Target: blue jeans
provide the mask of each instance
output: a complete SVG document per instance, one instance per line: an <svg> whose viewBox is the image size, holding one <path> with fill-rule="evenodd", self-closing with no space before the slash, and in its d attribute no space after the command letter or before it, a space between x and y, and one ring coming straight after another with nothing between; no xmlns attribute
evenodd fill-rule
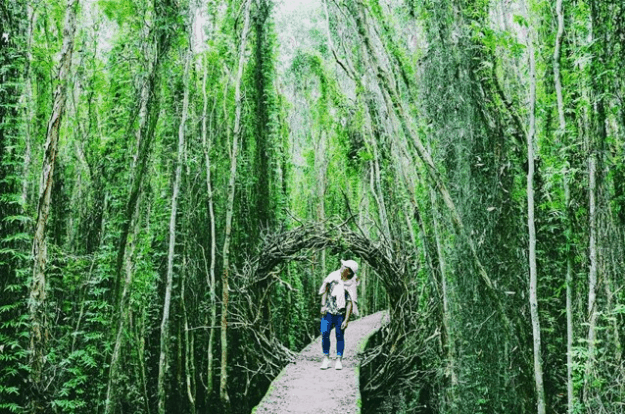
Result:
<svg viewBox="0 0 625 414"><path fill-rule="evenodd" d="M333 315L328 312L325 316L322 316L321 320L320 329L322 337L322 350L325 355L329 355L330 347L330 332L333 326L335 327L335 332L337 343L337 356L342 356L343 354L345 344L344 339L344 333L341 328L342 322L343 324L344 315Z"/></svg>

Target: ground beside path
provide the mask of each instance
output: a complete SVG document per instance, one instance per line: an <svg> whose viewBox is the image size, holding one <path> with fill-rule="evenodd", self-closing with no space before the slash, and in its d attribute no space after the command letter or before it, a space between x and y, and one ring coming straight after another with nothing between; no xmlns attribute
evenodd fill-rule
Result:
<svg viewBox="0 0 625 414"><path fill-rule="evenodd" d="M335 370L336 342L334 328L330 334L331 344L330 356L331 360L330 368L326 370L320 370L322 359L321 340L320 336L305 348L296 358L294 363L288 365L274 381L263 399L253 412L257 414L308 413L318 414L339 412L347 414L360 412L359 403L360 393L358 387L358 372L359 362L357 351L361 349L361 343L372 333L379 329L385 318L386 313L382 311L351 322L345 332L345 347L342 370Z"/></svg>

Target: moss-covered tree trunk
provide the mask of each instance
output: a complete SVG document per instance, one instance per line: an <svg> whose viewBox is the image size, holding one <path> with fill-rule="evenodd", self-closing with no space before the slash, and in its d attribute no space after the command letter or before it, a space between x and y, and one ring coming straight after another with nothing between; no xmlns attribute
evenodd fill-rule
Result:
<svg viewBox="0 0 625 414"><path fill-rule="evenodd" d="M232 227L232 219L234 211L235 182L237 174L237 161L241 131L241 119L242 105L241 82L246 59L246 49L250 20L250 10L252 0L245 0L244 20L239 47L237 72L235 80L235 113L233 131L232 149L230 155L230 172L228 181L225 230L222 258L223 262L222 281L221 333L221 358L220 381L220 400L225 407L229 407L230 401L227 388L228 382L228 316L229 294L230 246Z"/></svg>
<svg viewBox="0 0 625 414"><path fill-rule="evenodd" d="M530 311L532 326L534 365L534 376L536 393L537 409L538 414L545 414L546 410L543 377L543 371L540 324L538 308L538 279L536 257L536 241L534 187L536 118L535 112L536 98L536 68L534 50L534 42L531 23L525 35L528 48L530 77L529 104L529 126L527 140L527 151L528 167L526 192L527 192L527 214L529 249L529 293ZM528 21L532 21L526 11Z"/></svg>
<svg viewBox="0 0 625 414"><path fill-rule="evenodd" d="M183 160L183 154L185 150L185 132L189 103L189 84L190 70L193 53L191 47L193 40L193 18L189 25L189 49L185 51L183 81L183 99L181 117L178 132L177 158L171 203L171 211L169 225L169 234L166 283L163 310L160 328L160 349L158 379L158 413L162 414L166 413L166 387L165 380L168 368L169 336L170 310L173 285L175 250L176 252L176 225L179 194L182 176ZM193 16L194 10L192 6L188 15Z"/></svg>
<svg viewBox="0 0 625 414"><path fill-rule="evenodd" d="M56 82L52 112L48 122L45 151L41 176L35 228L32 251L34 260L32 285L30 289L29 310L32 326L30 343L31 361L31 377L34 387L42 392L43 382L44 359L46 352L46 344L48 337L45 305L47 296L46 287L46 274L47 252L46 229L50 213L51 196L54 177L54 170L57 154L61 123L64 115L73 54L78 0L68 0L66 7L65 18L63 29L63 42L60 54L60 64ZM39 412L45 409L38 401L33 401L32 412Z"/></svg>
<svg viewBox="0 0 625 414"><path fill-rule="evenodd" d="M201 135L205 161L207 196L207 205L209 217L210 243L210 248L209 265L206 266L207 259L203 247L202 249L205 266L206 276L206 283L209 290L210 310L209 335L207 347L207 390L209 395L213 392L214 370L214 345L216 328L217 316L216 280L215 276L216 262L216 246L217 248L216 236L213 189L211 169L211 158L210 153L213 140L208 141L208 134L207 123L209 115L208 112L208 102L206 82L208 74L208 65L205 59L202 61L203 69L202 85L203 97L202 124Z"/></svg>
<svg viewBox="0 0 625 414"><path fill-rule="evenodd" d="M573 283L572 276L573 270L572 256L571 252L572 244L569 236L566 243L566 274L565 278L566 286L566 329L567 345L566 349L567 359L567 412L571 414L573 413L575 401L573 378L573 338L574 334L573 329ZM554 78L558 110L559 131L560 139L564 144L568 143L565 113L560 66L561 52L564 33L564 19L563 0L557 0L556 5L556 13L558 25L554 49L553 62ZM567 230L568 235L572 235L570 208L571 201L570 196L569 174L567 170L564 177L563 182L565 197L565 214ZM568 150L564 158L565 165L568 169Z"/></svg>

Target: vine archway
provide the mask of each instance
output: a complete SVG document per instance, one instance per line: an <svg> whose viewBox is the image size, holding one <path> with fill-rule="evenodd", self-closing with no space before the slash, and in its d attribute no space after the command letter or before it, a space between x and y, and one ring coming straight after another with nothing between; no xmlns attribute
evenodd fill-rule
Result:
<svg viewBox="0 0 625 414"><path fill-rule="evenodd" d="M404 283L407 259L402 253L397 251L386 240L373 241L362 232L352 230L346 222L338 224L318 223L310 225L303 225L291 231L269 235L265 239L259 255L251 264L249 269L253 274L253 278L260 280L272 272L274 268L287 261L301 259L300 252L310 250L317 250L327 248L337 252L351 251L356 256L367 263L371 268L375 269L378 276L391 297L397 298L406 291L406 287Z"/></svg>
<svg viewBox="0 0 625 414"><path fill-rule="evenodd" d="M283 283L276 270L283 262L307 260L307 252L327 248L336 253L351 252L352 256L366 263L372 268L388 294L390 322L377 349L365 355L364 363L384 364L385 368L379 371L384 375L362 386L375 389L376 385L396 381L409 374L416 363L421 364L421 352L405 352L417 343L422 343L434 332L440 332L440 318L431 318L432 314L438 314L434 305L420 306L412 288L408 290L410 265L415 260L398 247L394 247L385 239L375 241L366 236L357 226L350 225L350 220L336 224L327 222L304 224L290 231L266 235L257 255L248 259L237 273L236 280L239 299L233 305L233 329L238 331L241 339L250 349L250 354L256 356L259 363L257 370L248 370L247 388L255 376L260 375L269 380L273 379L287 363L295 357L294 353L277 340L270 326L266 323L264 311L269 291L275 283ZM383 348L392 352L380 352ZM384 360L379 359L384 354Z"/></svg>

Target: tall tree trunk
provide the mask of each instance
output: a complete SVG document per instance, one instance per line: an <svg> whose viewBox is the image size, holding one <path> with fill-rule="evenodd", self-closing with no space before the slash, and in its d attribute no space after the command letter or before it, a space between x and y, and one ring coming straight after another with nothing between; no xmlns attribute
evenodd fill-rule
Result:
<svg viewBox="0 0 625 414"><path fill-rule="evenodd" d="M167 47L167 41L163 39L157 39L155 49L152 56L148 55L146 59L149 70L146 78L142 83L139 99L139 126L136 132L137 151L133 159L131 185L120 236L113 292L113 301L117 309L113 324L117 327L114 338L115 344L109 366L109 376L107 390L107 398L105 404L105 414L115 413L116 405L116 393L118 380L117 376L121 350L124 343L124 332L128 318L127 313L134 270L132 260L135 242L138 236L136 232L143 179L147 170L152 138L154 134L154 127L158 115L155 92L160 57L159 53L164 53ZM131 236L130 231L134 228L135 235ZM122 284L122 271L124 275ZM150 38L155 35L151 33Z"/></svg>
<svg viewBox="0 0 625 414"><path fill-rule="evenodd" d="M317 198L317 219L321 222L325 222L326 218L325 207L325 196L327 180L327 170L328 162L326 157L327 149L327 145L326 132L322 129L319 133L319 139L315 147L315 167ZM326 275L326 249L321 249L321 271L322 275Z"/></svg>
<svg viewBox="0 0 625 414"><path fill-rule="evenodd" d="M129 300L134 271L133 266L133 258L140 227L138 210L133 216L133 220L131 224L133 231L133 235L129 240L124 269L125 271L125 279L120 304L118 311L119 315L118 319L114 345L109 366L109 373L106 398L105 403L105 414L115 413L116 409L117 398L116 394L118 381L118 371L122 348L124 344L124 332L129 315ZM137 200L136 209L139 210L141 206L141 200Z"/></svg>
<svg viewBox="0 0 625 414"><path fill-rule="evenodd" d="M564 17L562 0L557 0L556 7L558 26L556 37L554 53L554 77L557 101L559 125L560 129L559 133L564 135L566 126L562 89L560 70L560 66L561 50L564 31Z"/></svg>
<svg viewBox="0 0 625 414"><path fill-rule="evenodd" d="M233 138L231 156L230 175L228 185L228 199L226 209L226 216L225 233L223 249L222 303L221 326L221 343L220 400L225 406L229 406L229 397L227 391L228 346L227 339L229 292L229 252L233 213L234 207L235 185L239 141L241 125L241 114L242 108L241 85L243 70L246 61L245 56L246 44L250 21L250 12L251 0L245 0L244 24L241 36L239 51L238 69L235 84L235 115L233 131Z"/></svg>
<svg viewBox="0 0 625 414"><path fill-rule="evenodd" d="M371 162L371 191L376 203L378 210L378 214L381 225L381 228L384 233L385 238L390 242L390 226L388 221L388 217L384 200L380 174L379 155L376 140L378 134L374 134L377 136L372 139L371 140L370 144L373 150L373 159ZM375 122L372 117L371 122Z"/></svg>
<svg viewBox="0 0 625 414"><path fill-rule="evenodd" d="M585 377L584 382L584 397L587 403L590 397L590 379L593 374L594 361L595 357L596 327L598 314L596 308L597 264L597 221L596 194L597 190L596 175L596 155L594 145L590 144L590 152L588 164L589 186L589 248L590 264L588 280L588 334L587 338L588 344L588 352Z"/></svg>
<svg viewBox="0 0 625 414"><path fill-rule="evenodd" d="M188 320L188 313L185 301L186 275L188 266L186 258L181 273L182 278L181 285L181 296L180 301L182 306L184 323L184 334L185 352L184 357L185 369L185 381L187 397L189 401L191 414L196 414L196 409L195 396L193 380L195 370L193 365L193 355L194 351L193 340L194 342L193 331L190 332Z"/></svg>
<svg viewBox="0 0 625 414"><path fill-rule="evenodd" d="M183 155L185 147L185 131L189 102L189 76L192 54L191 47L186 52L183 79L183 104L180 125L179 125L177 161L171 206L171 211L169 229L169 239L167 275L162 321L161 321L160 344L159 370L158 377L158 410L159 414L165 414L166 399L165 378L168 368L169 328L169 318L173 280L175 247L176 239L176 221L177 207L183 164ZM194 37L191 35L189 41L191 46ZM191 17L194 9L191 8L190 15ZM193 24L191 19L190 28Z"/></svg>
<svg viewBox="0 0 625 414"><path fill-rule="evenodd" d="M145 354L145 321L144 314L141 314L141 318L139 318L139 322L136 321L134 325L135 331L135 343L138 348L138 358L141 382L141 388L145 412L146 414L150 414L150 401L148 392L147 377L145 363L146 359Z"/></svg>
<svg viewBox="0 0 625 414"><path fill-rule="evenodd" d="M411 216L407 214L406 220L407 220L412 233L411 217L417 222L418 230L418 240L421 246L421 250L419 253L417 244L413 241L416 257L421 257L423 262L427 267L430 272L434 271L431 259L427 249L425 228L415 192L415 184L412 178L421 179L415 169L409 169L410 163L403 160L409 158L408 152L405 143L401 142L396 156L399 161L398 167L406 189L408 191L410 203L413 210ZM415 236L410 237L414 239Z"/></svg>
<svg viewBox="0 0 625 414"><path fill-rule="evenodd" d="M414 133L410 127L411 122L406 114L397 92L393 87L385 72L381 67L375 51L372 45L368 27L365 21L365 14L366 12L361 0L355 0L357 7L353 14L357 25L358 32L365 46L372 63L372 68L375 72L381 90L386 104L390 111L396 113L400 121L403 131L412 141L419 157L425 165L427 173L437 185L437 189L440 191L446 206L450 209L454 224L468 240L471 246L475 249L471 238L467 235L461 219L438 170L435 165L429 153L418 136ZM489 288L493 288L493 284L480 263L479 266L481 275Z"/></svg>
<svg viewBox="0 0 625 414"><path fill-rule="evenodd" d="M588 156L588 180L589 184L588 197L589 221L589 258L587 315L588 321L587 348L587 356L584 379L583 398L588 405L591 399L592 378L594 374L596 339L596 325L598 314L596 309L598 260L597 255L597 170L597 152L598 148L595 128L599 126L597 100L598 89L596 85L596 79L592 79L593 71L593 66L598 64L596 57L591 62L590 73L591 77L589 81L591 85L589 102L592 102L592 117L586 116L586 144ZM594 2L591 6L591 20L590 33L587 40L589 46L595 42L596 18Z"/></svg>
<svg viewBox="0 0 625 414"><path fill-rule="evenodd" d="M153 105L156 80L157 64L159 57L155 55L154 62L147 62L150 69L146 79L142 85L140 94L139 113L139 126L136 133L137 147L137 151L133 158L132 173L129 197L126 206L126 215L123 222L119 242L116 273L116 278L113 290L113 297L114 303L121 303L122 299L119 295L123 266L127 253L126 251L131 224L133 219L140 196L143 179L147 167L151 146L153 130L150 126L150 109Z"/></svg>
<svg viewBox="0 0 625 414"><path fill-rule="evenodd" d="M567 230L566 251L566 260L567 264L566 275L566 319L567 343L567 413L572 414L574 405L574 397L572 373L573 365L572 357L573 347L572 295L572 276L571 237L571 220L569 212L570 202L570 193L568 165L566 165L567 170L564 174L565 210L565 214ZM566 123L560 71L560 56L564 30L564 17L562 0L557 0L556 7L558 26L556 37L554 53L554 77L558 109L559 129L560 140L566 144ZM565 163L568 163L568 157L565 152Z"/></svg>
<svg viewBox="0 0 625 414"><path fill-rule="evenodd" d="M395 113L400 121L402 130L413 146L424 165L428 175L435 185L451 215L453 224L458 234L466 240L481 279L487 287L487 293L495 302L498 307L500 315L509 334L513 332L511 323L504 311L501 299L498 295L498 290L488 275L478 256L474 240L467 231L441 175L420 138L411 126L412 122L405 110L400 96L386 72L381 66L372 44L368 26L365 20L366 10L362 0L354 0L356 6L352 11L360 37L363 42L371 60L371 68L374 72L387 107L390 113Z"/></svg>
<svg viewBox="0 0 625 414"><path fill-rule="evenodd" d="M270 121L272 106L268 101L272 86L271 81L267 82L267 73L274 70L271 56L267 54L267 45L272 41L266 26L271 19L272 0L256 0L254 18L255 40L254 51L255 57L254 70L255 94L255 121L257 125L255 129L256 145L257 180L256 189L256 216L258 220L257 224L260 228L271 227L275 215L271 207L271 186L274 179L270 163L270 155L272 148L272 125Z"/></svg>
<svg viewBox="0 0 625 414"><path fill-rule="evenodd" d="M573 342L574 338L573 315L573 271L573 267L571 235L571 219L569 210L571 203L570 188L568 174L564 177L565 181L564 187L565 191L565 203L568 234L566 244L566 261L567 265L566 270L566 321L567 345L567 413L572 414L574 409L575 401L573 378Z"/></svg>
<svg viewBox="0 0 625 414"><path fill-rule="evenodd" d="M451 326L451 317L449 299L449 294L447 284L447 277L446 262L440 234L439 232L438 213L436 194L434 190L430 188L430 196L432 208L432 214L433 226L437 250L438 259L441 276L441 280L443 303L443 323L447 337L447 348L448 368L450 372L451 380L451 388L450 392L452 407L455 399L455 389L458 385L458 376L456 371L454 333Z"/></svg>
<svg viewBox="0 0 625 414"><path fill-rule="evenodd" d="M618 297L616 294L622 287L614 289L615 285L614 280L610 278L603 283L605 290L607 300L606 307L610 313L614 314L620 312L615 308L620 305L618 302ZM615 366L621 366L623 357L622 354L622 349L619 326L619 322L617 317L611 317L611 322L613 333L613 344L615 352L614 359L616 362ZM618 267L614 265L616 263L614 250L617 250L617 254L623 250L613 247L610 253L611 265L612 269L618 269ZM620 239L617 229L616 234L612 234L613 237L616 236L614 240ZM616 306L614 303L615 295L617 301ZM616 223L612 223L613 227ZM609 237L607 233L605 237Z"/></svg>
<svg viewBox="0 0 625 414"><path fill-rule="evenodd" d="M215 220L214 209L213 194L211 178L211 167L210 152L212 145L212 137L210 143L207 141L207 131L208 101L206 87L206 81L208 73L206 57L203 62L203 75L202 86L203 94L202 141L205 158L207 193L207 200L209 216L210 236L210 270L207 269L207 286L209 287L210 305L210 315L207 370L207 390L209 395L212 393L214 372L213 367L214 352L213 347L217 314L217 304L215 286L216 248ZM212 130L212 115L211 117L211 132ZM206 263L206 257L204 259Z"/></svg>
<svg viewBox="0 0 625 414"><path fill-rule="evenodd" d="M145 175L148 169L150 154L156 126L159 116L159 99L156 90L159 83L158 75L161 59L166 55L170 45L171 27L174 23L165 21L176 12L171 0L154 0L153 4L155 17L159 22L152 30L149 35L149 39L154 39L154 46L150 45L146 47L148 56L146 60L147 74L142 86L139 99L139 126L136 132L137 149L133 159L132 168L133 172L126 207L125 216L122 223L118 247L117 260L113 292L114 304L119 302L120 285L122 280L122 270L130 228L136 204L141 192Z"/></svg>
<svg viewBox="0 0 625 414"><path fill-rule="evenodd" d="M202 126L201 133L203 150L205 158L207 197L207 203L209 216L210 236L210 264L207 263L205 252L201 245L206 271L206 281L209 288L210 306L210 313L209 334L207 354L207 389L209 397L212 394L214 386L214 346L216 329L217 315L216 280L215 274L216 264L216 250L217 246L216 239L214 205L213 187L212 186L211 161L210 154L213 142L213 124L214 114L217 103L217 97L215 94L212 110L210 117L210 124L207 129L208 111L207 80L208 74L208 62L205 55L202 61L203 68L202 87L203 104L202 115ZM229 83L225 81L224 96L226 96ZM211 34L215 27L214 23L210 25ZM210 130L210 141L208 136Z"/></svg>
<svg viewBox="0 0 625 414"><path fill-rule="evenodd" d="M528 47L530 79L529 116L529 128L527 140L528 156L527 191L528 219L529 245L529 268L530 272L529 291L530 312L532 324L534 364L534 376L535 382L538 414L545 414L546 411L541 350L541 336L538 309L536 249L536 239L534 209L534 183L535 163L534 146L536 126L535 114L536 96L536 71L533 38L530 24L526 38ZM529 14L526 10L529 22Z"/></svg>
<svg viewBox="0 0 625 414"><path fill-rule="evenodd" d="M372 313L372 304L370 292L373 290L370 286L372 278L367 266L362 266L359 271L358 275L360 291L359 292L359 309L362 315L367 315ZM358 207L358 226L365 237L369 237L369 230L370 220L369 215L371 202L369 197L362 197ZM365 170L361 172L361 178L359 181L360 188L359 190L360 194L366 194L368 186L366 180L363 178L370 174Z"/></svg>
<svg viewBox="0 0 625 414"><path fill-rule="evenodd" d="M78 0L68 0L66 10L63 34L63 42L60 54L60 62L52 112L48 124L45 150L41 178L34 237L32 250L34 259L33 278L30 290L29 305L29 311L32 322L32 329L30 339L31 363L31 377L35 387L39 389L41 385L47 334L45 315L46 289L46 279L45 272L47 257L46 228L50 211L51 195L55 162L57 154L60 127L65 108L68 78L70 74L76 26L76 19ZM32 411L38 412L42 407L36 406L36 401Z"/></svg>
<svg viewBox="0 0 625 414"><path fill-rule="evenodd" d="M30 168L32 152L31 147L35 113L35 107L33 103L33 82L31 74L31 67L33 59L32 54L32 46L36 15L30 1L27 5L28 28L27 49L26 53L27 57L27 67L24 75L26 84L23 96L22 96L26 114L26 122L24 134L25 142L25 147L24 160L22 172L23 177L22 186L22 193L21 197L22 209L25 209L28 201L28 195L29 181L28 172Z"/></svg>

